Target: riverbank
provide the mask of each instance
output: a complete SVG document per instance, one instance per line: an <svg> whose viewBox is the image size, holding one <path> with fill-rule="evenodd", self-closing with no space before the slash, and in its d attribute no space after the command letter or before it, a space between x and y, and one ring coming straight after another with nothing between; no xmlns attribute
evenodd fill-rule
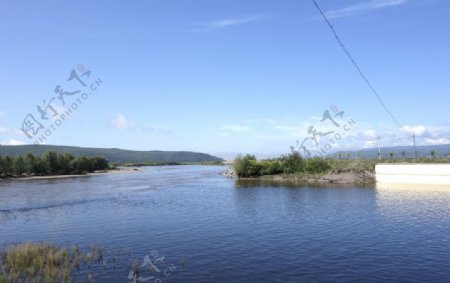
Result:
<svg viewBox="0 0 450 283"><path fill-rule="evenodd" d="M246 178L258 180L304 183L351 184L375 184L375 179L374 170L377 163L375 160L341 160L314 158L303 159L298 152L293 152L288 155L273 159L257 160L253 155L240 156L236 157L231 168L223 174L224 175L241 179Z"/></svg>
<svg viewBox="0 0 450 283"><path fill-rule="evenodd" d="M115 163L116 166L127 167L137 167L156 166L175 166L196 165L220 165L223 163L219 161L206 161L204 162L147 162L127 163Z"/></svg>
<svg viewBox="0 0 450 283"><path fill-rule="evenodd" d="M12 176L5 178L0 179L1 180L37 180L54 179L58 179L73 178L82 177L95 176L107 174L117 174L134 173L141 172L142 170L135 168L121 168L119 169L103 170L90 173L80 174L55 175L33 176L28 176L30 175L24 176Z"/></svg>
<svg viewBox="0 0 450 283"><path fill-rule="evenodd" d="M376 180L374 174L368 171L352 169L343 169L330 172L323 175L281 175L263 176L259 177L260 180L281 181L291 181L305 183L330 184L362 184L366 185L375 184Z"/></svg>
<svg viewBox="0 0 450 283"><path fill-rule="evenodd" d="M266 175L254 177L238 177L231 166L223 172L222 175L229 178L236 178L240 180L255 180L275 182L293 182L297 183L320 184L361 184L368 185L375 184L376 182L375 174L367 170L361 170L352 168L333 170L325 174L315 175L289 174Z"/></svg>

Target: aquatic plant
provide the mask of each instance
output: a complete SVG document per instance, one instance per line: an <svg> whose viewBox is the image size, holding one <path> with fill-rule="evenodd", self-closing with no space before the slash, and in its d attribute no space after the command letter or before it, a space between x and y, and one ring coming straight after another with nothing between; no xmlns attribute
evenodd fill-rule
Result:
<svg viewBox="0 0 450 283"><path fill-rule="evenodd" d="M81 255L80 251L75 246L71 249L65 248L60 248L56 245L44 243L26 243L12 246L2 252L0 264L0 282L70 282L72 269L79 259Z"/></svg>

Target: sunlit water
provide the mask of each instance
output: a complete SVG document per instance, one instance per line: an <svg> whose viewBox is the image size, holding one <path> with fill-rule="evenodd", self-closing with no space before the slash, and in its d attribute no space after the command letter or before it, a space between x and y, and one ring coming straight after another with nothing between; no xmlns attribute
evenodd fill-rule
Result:
<svg viewBox="0 0 450 283"><path fill-rule="evenodd" d="M142 264L147 254L151 259L160 258L155 263L160 272L141 271L141 279L154 277L147 282L228 282L424 282L450 282L450 190L410 190L363 188L350 186L345 188L272 185L248 182L237 184L232 180L219 175L225 168L217 166L174 166L170 167L146 167L142 173L114 174L64 179L23 181L0 181L0 241L2 245L30 241L47 241L63 244L79 244L84 249L90 244L102 245L107 252L104 266L96 266L93 271L96 282L131 282L128 278L132 259L137 259ZM85 268L77 275L80 281L87 282ZM115 268L110 261L115 257Z"/></svg>

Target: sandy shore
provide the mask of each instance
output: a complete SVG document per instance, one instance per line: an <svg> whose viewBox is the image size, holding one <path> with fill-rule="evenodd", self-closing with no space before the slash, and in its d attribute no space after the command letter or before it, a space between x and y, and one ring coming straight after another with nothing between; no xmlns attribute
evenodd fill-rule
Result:
<svg viewBox="0 0 450 283"><path fill-rule="evenodd" d="M122 169L107 170L100 172L96 172L83 174L61 175L57 175L37 176L33 176L15 177L3 179L6 180L31 180L52 179L56 179L73 178L80 177L95 176L107 174L118 174L137 173L142 171L136 168L120 168Z"/></svg>

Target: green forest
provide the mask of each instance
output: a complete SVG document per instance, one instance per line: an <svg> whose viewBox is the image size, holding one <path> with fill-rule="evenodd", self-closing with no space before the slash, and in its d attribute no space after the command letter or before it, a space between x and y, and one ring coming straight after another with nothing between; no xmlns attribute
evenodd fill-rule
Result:
<svg viewBox="0 0 450 283"><path fill-rule="evenodd" d="M82 156L102 156L109 160L112 163L158 163L175 162L179 163L208 162L219 162L223 161L222 159L208 154L195 152L181 151L140 151L126 150L114 148L95 148L66 146L44 145L28 145L8 146L2 145L0 148L0 156L8 155L9 157L24 155L28 153L31 153L35 155L41 155L48 151L59 153L69 153L75 157Z"/></svg>
<svg viewBox="0 0 450 283"><path fill-rule="evenodd" d="M49 151L37 156L31 153L28 153L24 155L11 157L7 155L0 157L0 177L4 178L8 177L33 176L60 175L81 174L93 172L99 170L104 170L109 169L109 163L106 158L97 156L90 157L82 156L75 157L68 153L58 153L51 151Z"/></svg>

